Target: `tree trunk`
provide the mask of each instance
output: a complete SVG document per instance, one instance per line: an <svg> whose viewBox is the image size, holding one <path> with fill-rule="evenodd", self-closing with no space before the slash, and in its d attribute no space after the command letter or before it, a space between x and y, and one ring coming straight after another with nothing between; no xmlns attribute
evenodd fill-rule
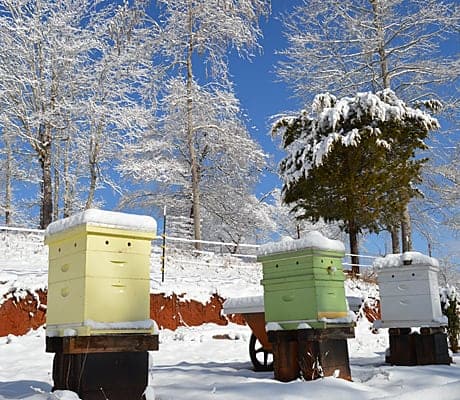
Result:
<svg viewBox="0 0 460 400"><path fill-rule="evenodd" d="M400 252L400 247L399 232L399 228L397 227L390 227L391 238L392 244L392 253L395 254L399 254Z"/></svg>
<svg viewBox="0 0 460 400"><path fill-rule="evenodd" d="M355 277L360 274L359 259L359 249L358 234L358 230L354 222L349 222L349 240L351 257L352 271L352 276Z"/></svg>
<svg viewBox="0 0 460 400"><path fill-rule="evenodd" d="M412 242L412 230L411 219L408 207L408 205L406 205L402 215L401 231L402 243L402 251L405 252L412 251L413 247Z"/></svg>
<svg viewBox="0 0 460 400"><path fill-rule="evenodd" d="M53 154L54 158L53 169L54 173L53 175L54 181L53 204L53 220L57 220L59 217L59 203L60 181L60 173L59 169L60 157L60 153L59 146L55 146L55 154Z"/></svg>
<svg viewBox="0 0 460 400"><path fill-rule="evenodd" d="M8 138L5 136L6 157L5 180L5 202L4 206L5 212L5 225L11 225L11 217L12 195L12 183L11 185L12 177L12 167L13 159L11 145Z"/></svg>
<svg viewBox="0 0 460 400"><path fill-rule="evenodd" d="M201 215L200 192L199 188L200 180L199 167L195 147L195 141L193 125L193 95L192 91L193 77L192 62L193 46L192 6L189 2L189 44L187 58L187 78L186 82L187 92L187 114L186 118L187 128L187 143L189 152L191 173L193 218L194 228L194 240L201 241ZM200 242L196 242L194 247L198 250L201 250L202 246Z"/></svg>
<svg viewBox="0 0 460 400"><path fill-rule="evenodd" d="M87 200L86 202L85 209L90 209L93 205L97 181L97 161L98 145L97 140L93 136L90 141L89 167L90 173L90 181Z"/></svg>
<svg viewBox="0 0 460 400"><path fill-rule="evenodd" d="M51 163L52 165L51 156L51 139L50 126L45 127L40 127L41 132L40 135L40 147L39 152L41 172L42 172L41 193L41 199L40 226L41 229L46 229L48 225L52 222L53 210L53 193L52 182Z"/></svg>
<svg viewBox="0 0 460 400"><path fill-rule="evenodd" d="M71 216L72 204L72 192L73 190L71 182L71 178L69 175L69 169L70 159L69 161L70 153L70 137L67 137L66 139L64 155L63 156L63 177L64 181L63 198L63 217L65 218Z"/></svg>
<svg viewBox="0 0 460 400"><path fill-rule="evenodd" d="M378 0L371 0L374 17L374 25L376 29L378 42L378 50L381 73L382 84L384 89L388 89L391 88L391 78L388 71L388 63L385 39L383 26L383 22L381 16L380 6L381 2ZM410 217L406 204L406 210L404 211L401 219L402 251L411 251L412 247L412 234ZM398 250L396 251L396 242L392 243L394 253L399 253L399 242L397 246ZM392 241L393 239L393 233L392 235Z"/></svg>
<svg viewBox="0 0 460 400"><path fill-rule="evenodd" d="M380 0L371 0L372 7L373 13L374 26L376 30L377 42L377 50L379 55L379 59L381 74L383 88L390 88L390 76L388 70L388 63L386 51L385 33L384 31L382 17L379 5L380 5Z"/></svg>

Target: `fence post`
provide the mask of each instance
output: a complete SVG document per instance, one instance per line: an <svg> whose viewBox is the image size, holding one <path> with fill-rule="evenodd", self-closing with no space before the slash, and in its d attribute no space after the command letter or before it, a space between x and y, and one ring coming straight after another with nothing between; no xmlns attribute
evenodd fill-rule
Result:
<svg viewBox="0 0 460 400"><path fill-rule="evenodd" d="M162 261L161 272L162 280L160 281L164 282L165 264L166 241L166 205L164 206L163 215L163 221L162 248Z"/></svg>

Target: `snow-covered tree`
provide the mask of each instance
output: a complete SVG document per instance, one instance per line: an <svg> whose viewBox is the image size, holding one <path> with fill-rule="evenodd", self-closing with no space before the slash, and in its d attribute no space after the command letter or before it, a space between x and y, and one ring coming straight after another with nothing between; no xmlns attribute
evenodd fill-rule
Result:
<svg viewBox="0 0 460 400"><path fill-rule="evenodd" d="M0 211L4 216L3 220L5 225L9 225L17 223L21 220L19 210L23 205L18 196L18 184L26 185L37 180L35 174L27 169L30 164L30 155L23 151L21 142L18 137L11 133L7 120L0 124L1 129L0 136L0 169L2 173L0 176Z"/></svg>
<svg viewBox="0 0 460 400"><path fill-rule="evenodd" d="M432 171L437 174L438 179L430 181L434 190L439 197L439 202L445 206L442 207L444 222L449 228L458 235L460 235L460 148L458 142L452 152L443 158L448 162L432 168Z"/></svg>
<svg viewBox="0 0 460 400"><path fill-rule="evenodd" d="M459 306L459 298L456 287L448 285L445 287L440 288L440 292L442 308L443 314L447 315L448 321L447 334L452 352L457 353L459 349L458 341L460 333Z"/></svg>
<svg viewBox="0 0 460 400"><path fill-rule="evenodd" d="M432 251L448 254L454 257L460 256L460 250L456 244L460 236L460 150L457 142L450 146L445 143L431 149L431 153L437 153L425 169L423 179L423 186L419 189L420 194L412 204L412 219L417 231L422 233ZM441 236L439 230L432 228L445 226Z"/></svg>
<svg viewBox="0 0 460 400"><path fill-rule="evenodd" d="M98 31L99 39L97 53L93 61L87 64L82 72L84 76L89 77L87 90L83 92L84 100L81 112L82 117L78 122L79 129L84 132L85 152L88 158L89 184L85 207L93 207L95 194L98 184L109 186L120 192L121 190L113 177L114 172L113 161L118 159L123 143L140 137L145 130L153 125L152 105L155 101L155 87L158 71L152 68L152 60L157 32L157 24L146 24L146 16L143 2L136 2L131 6L126 2L115 10L114 15L109 18L104 30L101 26Z"/></svg>
<svg viewBox="0 0 460 400"><path fill-rule="evenodd" d="M358 233L363 231L378 232L382 221L386 226L389 220L400 214L414 193L410 183L420 180L420 169L425 160L413 157L416 150L425 148L424 141L430 131L439 127L437 120L421 110L409 107L390 90L384 90L373 94L369 92L339 99L329 94L318 95L313 102L311 114L304 110L300 115L282 118L275 122L272 132L282 135L283 145L289 155L280 163L283 180L283 197L285 202L294 206L293 211L299 213L299 217L317 222L321 217L327 222L336 220L349 235L351 254L358 254ZM352 255L352 264L359 265L359 258ZM359 272L358 268L353 267L354 272Z"/></svg>
<svg viewBox="0 0 460 400"><path fill-rule="evenodd" d="M226 241L231 240L231 231L236 242L238 236L247 233L247 229L242 229L243 220L232 229L229 225L242 217L243 208L247 210L246 215L251 212L247 205L257 203L251 193L265 160L265 155L257 143L251 139L241 119L241 115L238 101L230 91L215 89L211 92L194 84L192 95L194 102L193 115L194 137L194 147L199 175L200 211L202 228L208 237L214 238L226 236ZM194 218L192 179L190 167L192 163L188 149L188 136L187 127L183 119L188 106L186 85L180 79L171 79L168 83L168 91L160 103L166 115L160 122L156 129L140 141L126 147L126 161L120 168L133 182L156 182L150 193L144 189L125 196L124 202L142 206L161 205L167 204L174 214ZM223 229L219 235L214 235L216 229Z"/></svg>
<svg viewBox="0 0 460 400"><path fill-rule="evenodd" d="M237 190L229 186L225 186L220 191L214 191L205 197L205 203L204 207L206 217L203 221L203 231L207 237L214 238L219 241L230 242L236 244L230 249L233 253L240 251L238 245L242 243L250 243L255 244L267 240L276 229L276 226L271 215L271 206L265 202L263 198L259 199L252 193L253 187L241 188ZM227 198L230 194L231 199Z"/></svg>
<svg viewBox="0 0 460 400"><path fill-rule="evenodd" d="M289 46L280 53L286 58L278 64L277 74L289 84L300 98L309 101L318 93L328 91L341 96L360 91L376 91L389 87L408 103L434 96L446 99L441 91L433 92L438 86L458 79L460 65L457 55L447 55L442 46L458 33L460 10L457 2L453 0L306 0L283 18Z"/></svg>
<svg viewBox="0 0 460 400"><path fill-rule="evenodd" d="M283 18L289 46L280 52L285 58L278 64L277 75L291 85L295 94L304 101L310 101L318 93L329 91L340 96L362 91L374 91L390 88L409 104L421 99L437 98L443 101L446 110L455 105L459 93L452 82L458 82L460 67L458 56L445 53L450 40L454 40L458 32L460 9L457 2L452 0L306 0ZM409 249L411 236L410 221L406 208L402 220L403 250Z"/></svg>
<svg viewBox="0 0 460 400"><path fill-rule="evenodd" d="M63 207L65 216L70 213L77 194L76 186L88 188L86 206L92 205L97 180L102 174L104 161L113 162L114 148L120 145L122 135L128 132L133 135L146 125L143 111L139 111L139 91L146 83L151 71L150 66L145 65L145 56L138 45L141 41L149 41L155 29L143 29L140 16L141 9L126 3L120 6L103 1L84 2L72 0L53 2L41 0L6 0L0 3L0 92L4 118L7 122L11 133L23 139L34 152L40 173L40 227L45 228L59 213L59 206ZM144 2L135 2L141 7Z"/></svg>
<svg viewBox="0 0 460 400"><path fill-rule="evenodd" d="M2 89L2 102L5 106L4 112L11 132L27 141L35 153L41 175L40 192L40 227L46 227L51 221L53 212L52 151L56 131L63 128L61 117L69 106L67 100L72 91L67 89L72 85L71 72L79 60L80 49L79 42L74 34L78 21L70 21L76 16L74 8L67 10L56 5L50 6L46 1L3 1L0 6L0 41L2 49L0 64L0 72ZM69 64L68 59L74 60Z"/></svg>
<svg viewBox="0 0 460 400"><path fill-rule="evenodd" d="M161 55L165 64L171 66L163 97L160 103L159 123L142 142L136 145L144 154L137 154L136 165L128 160L123 169L124 173L136 180L155 182L154 190L158 193L151 197L146 192L134 195L142 200L155 198L158 206L158 200L165 197L174 198L175 203L194 219L194 236L196 240L201 240L201 221L204 207L216 209L217 205L205 199L211 199L215 192L230 189L226 200L231 203L233 194L253 184L256 172L264 165L264 154L256 143L251 139L245 126L239 104L234 95L228 74L227 55L230 50L249 57L251 50L258 47L257 41L261 33L258 26L259 16L267 12L268 3L263 0L245 0L241 1L225 0L159 0L162 46Z"/></svg>

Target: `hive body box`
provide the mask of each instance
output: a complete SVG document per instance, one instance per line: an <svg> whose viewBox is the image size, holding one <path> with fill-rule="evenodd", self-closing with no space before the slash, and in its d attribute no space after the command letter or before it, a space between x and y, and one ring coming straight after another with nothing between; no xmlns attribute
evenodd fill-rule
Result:
<svg viewBox="0 0 460 400"><path fill-rule="evenodd" d="M266 321L279 323L283 329L298 329L299 324L307 324L313 328L324 328L328 320L343 319L345 324L348 316L344 286L344 276L341 259L345 256L341 246L332 246L331 250L316 247L314 241L308 248L302 248L302 243L286 251L278 251L274 246L273 251L258 256L258 260L263 263L263 277L265 313ZM324 237L324 241L330 241ZM307 239L305 246L309 244Z"/></svg>
<svg viewBox="0 0 460 400"><path fill-rule="evenodd" d="M378 282L380 290L381 306L381 320L376 323L377 327L397 328L424 327L438 327L446 324L446 320L441 311L438 282L438 269L436 260L416 253L406 253L405 257L410 265L405 265L402 259L400 263L394 262L379 269L378 276Z"/></svg>
<svg viewBox="0 0 460 400"><path fill-rule="evenodd" d="M96 210L88 210L65 222L48 228L45 241L49 246L49 264L47 326L47 336L77 335L82 336L112 333L152 333L154 324L150 319L150 302L149 291L151 240L155 237L156 225L153 218L140 216L129 216L125 214Z"/></svg>

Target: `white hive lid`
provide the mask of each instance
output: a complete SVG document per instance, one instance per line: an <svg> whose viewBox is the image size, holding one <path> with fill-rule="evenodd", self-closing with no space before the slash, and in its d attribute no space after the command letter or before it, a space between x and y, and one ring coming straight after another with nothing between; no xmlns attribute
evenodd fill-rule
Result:
<svg viewBox="0 0 460 400"><path fill-rule="evenodd" d="M147 216L95 209L89 209L72 216L54 222L49 225L45 232L45 237L51 236L60 232L66 231L81 225L86 225L125 230L144 232L151 232L156 233L157 225L155 219L149 216Z"/></svg>
<svg viewBox="0 0 460 400"><path fill-rule="evenodd" d="M431 266L439 268L439 263L437 259L428 256L418 252L407 252L400 254L390 254L383 257L379 257L374 261L373 266L380 269L405 267L414 266L420 265Z"/></svg>

